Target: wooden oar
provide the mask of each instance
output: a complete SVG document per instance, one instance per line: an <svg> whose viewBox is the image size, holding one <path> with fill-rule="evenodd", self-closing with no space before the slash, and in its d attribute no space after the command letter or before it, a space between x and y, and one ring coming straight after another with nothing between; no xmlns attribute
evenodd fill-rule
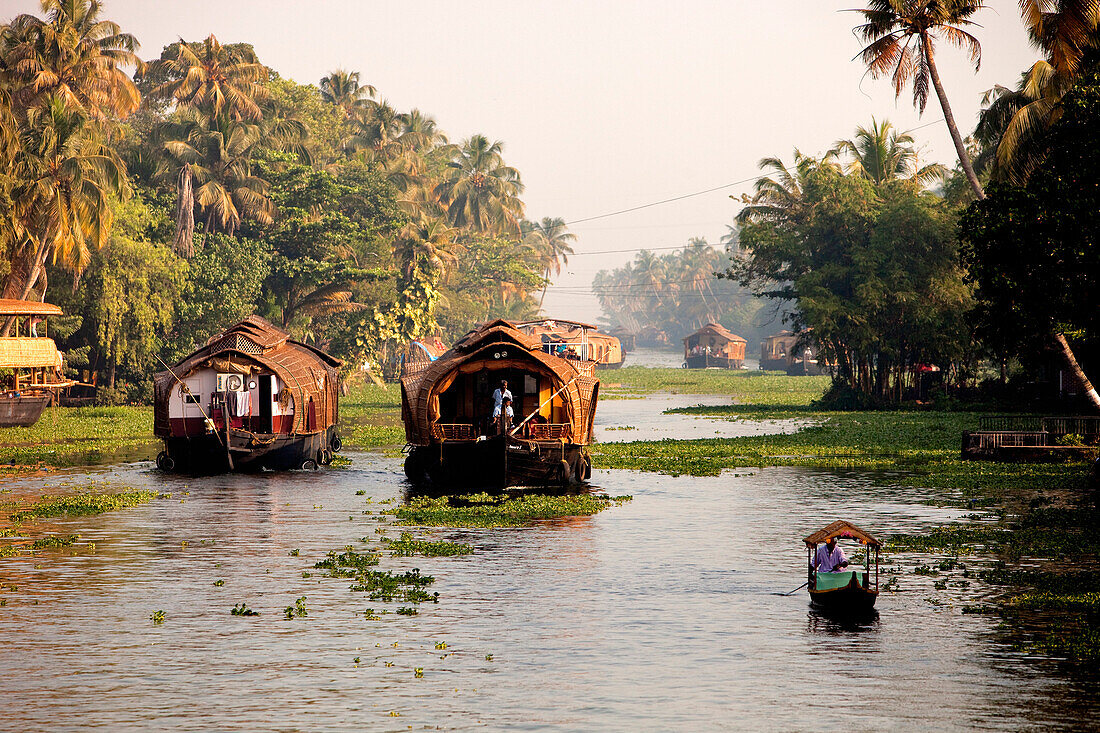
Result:
<svg viewBox="0 0 1100 733"><path fill-rule="evenodd" d="M795 589L787 593L774 593L774 595L783 596L788 596L800 590L808 585L810 581L809 580L804 583Z"/></svg>

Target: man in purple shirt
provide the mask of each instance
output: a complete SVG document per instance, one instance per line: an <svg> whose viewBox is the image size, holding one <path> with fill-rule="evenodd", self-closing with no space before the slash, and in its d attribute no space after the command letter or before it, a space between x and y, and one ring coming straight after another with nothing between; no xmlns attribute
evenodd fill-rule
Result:
<svg viewBox="0 0 1100 733"><path fill-rule="evenodd" d="M827 540L826 545L818 545L814 560L814 568L819 572L836 572L847 567L849 563L843 551L837 544L836 537L832 537Z"/></svg>

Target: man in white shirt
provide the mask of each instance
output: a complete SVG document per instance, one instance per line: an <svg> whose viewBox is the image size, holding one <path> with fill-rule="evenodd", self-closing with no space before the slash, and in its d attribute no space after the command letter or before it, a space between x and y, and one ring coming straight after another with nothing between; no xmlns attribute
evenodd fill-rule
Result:
<svg viewBox="0 0 1100 733"><path fill-rule="evenodd" d="M837 544L836 537L830 537L825 545L818 545L814 560L814 568L819 572L837 572L847 567L849 563L843 551Z"/></svg>
<svg viewBox="0 0 1100 733"><path fill-rule="evenodd" d="M493 423L497 428L497 434L501 435L506 434L511 427L514 420L514 415L510 393L508 393L503 399L494 409L493 416Z"/></svg>
<svg viewBox="0 0 1100 733"><path fill-rule="evenodd" d="M494 406L494 418L496 415L495 411L500 408L502 402L506 397L509 401L513 399L513 395L508 388L508 384L506 380L501 380L499 388L495 390L493 394Z"/></svg>

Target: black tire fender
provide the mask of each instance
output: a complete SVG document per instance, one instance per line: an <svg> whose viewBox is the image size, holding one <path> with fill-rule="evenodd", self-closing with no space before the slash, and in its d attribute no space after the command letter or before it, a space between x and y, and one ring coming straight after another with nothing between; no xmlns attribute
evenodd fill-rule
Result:
<svg viewBox="0 0 1100 733"><path fill-rule="evenodd" d="M169 473L175 469L175 460L169 455L167 451L161 451L156 458L156 465L158 469Z"/></svg>
<svg viewBox="0 0 1100 733"><path fill-rule="evenodd" d="M318 470L318 466L317 462L312 459L307 459L302 462L301 467L300 465L301 470L307 470L314 471Z"/></svg>
<svg viewBox="0 0 1100 733"><path fill-rule="evenodd" d="M333 453L337 453L341 452L342 448L342 440L338 435L334 435L330 444L330 448Z"/></svg>

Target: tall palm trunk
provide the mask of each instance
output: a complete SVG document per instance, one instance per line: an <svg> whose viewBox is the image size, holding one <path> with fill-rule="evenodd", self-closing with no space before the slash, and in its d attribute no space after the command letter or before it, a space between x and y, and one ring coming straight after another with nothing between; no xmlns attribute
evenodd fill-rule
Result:
<svg viewBox="0 0 1100 733"><path fill-rule="evenodd" d="M932 53L928 51L930 40L926 33L922 33L922 51L929 67L930 76L939 101L962 167L967 178L978 199L982 200L986 198L984 191L977 177L954 118L953 113L942 84Z"/></svg>
<svg viewBox="0 0 1100 733"><path fill-rule="evenodd" d="M193 236L194 228L194 199L192 173L190 164L185 164L181 169L177 178L176 229L172 247L176 253L185 258L191 258L194 254Z"/></svg>
<svg viewBox="0 0 1100 733"><path fill-rule="evenodd" d="M1100 410L1100 396L1087 377L1077 361L1063 333L1055 333L1054 339L1062 355L1071 371L1084 389L1086 398L1091 402L1094 407Z"/></svg>
<svg viewBox="0 0 1100 733"><path fill-rule="evenodd" d="M541 294L538 306L539 312L541 315L543 304L547 290L548 286L550 283L549 279L550 271L548 267L545 272L545 278L544 287Z"/></svg>

